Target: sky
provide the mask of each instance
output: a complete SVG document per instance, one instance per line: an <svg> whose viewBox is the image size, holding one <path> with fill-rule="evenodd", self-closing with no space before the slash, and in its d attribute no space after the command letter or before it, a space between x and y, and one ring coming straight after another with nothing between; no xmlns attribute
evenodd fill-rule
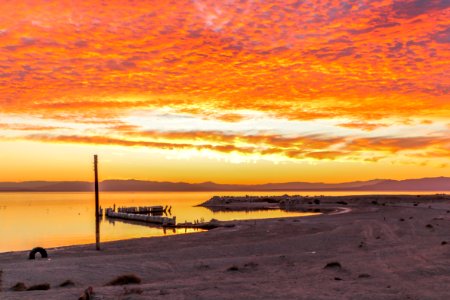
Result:
<svg viewBox="0 0 450 300"><path fill-rule="evenodd" d="M99 154L101 179L136 179L166 181L237 183L254 183L300 181L335 182L381 178L401 179L440 176L450 176L450 2L446 0L342 0L260 0L212 0L142 1L134 0L74 1L0 0L0 181L51 180L92 180L92 155Z"/></svg>

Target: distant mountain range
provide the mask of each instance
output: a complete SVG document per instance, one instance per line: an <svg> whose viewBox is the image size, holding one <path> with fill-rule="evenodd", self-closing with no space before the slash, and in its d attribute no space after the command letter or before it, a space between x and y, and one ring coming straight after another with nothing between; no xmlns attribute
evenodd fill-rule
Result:
<svg viewBox="0 0 450 300"><path fill-rule="evenodd" d="M330 183L291 182L283 183L271 183L255 185L219 184L211 182L197 183L173 182L142 181L138 180L105 180L100 183L100 190L103 191L450 191L450 177L435 177L433 178L428 178L401 180L384 180L380 179L365 181L360 181L330 184ZM62 181L58 182L44 181L28 181L24 182L0 182L0 192L59 192L70 191L72 192L93 191L93 183L80 181Z"/></svg>

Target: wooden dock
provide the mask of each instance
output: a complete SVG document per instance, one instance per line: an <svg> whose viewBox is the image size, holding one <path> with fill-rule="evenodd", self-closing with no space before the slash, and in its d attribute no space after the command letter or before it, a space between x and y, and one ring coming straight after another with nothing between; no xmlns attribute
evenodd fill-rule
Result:
<svg viewBox="0 0 450 300"><path fill-rule="evenodd" d="M131 213L129 212L119 212L121 211L115 212L113 209L109 208L106 211L106 216L110 218L114 218L126 220L137 221L147 223L158 224L164 226L176 226L176 217L166 217L149 215L139 211Z"/></svg>
<svg viewBox="0 0 450 300"><path fill-rule="evenodd" d="M171 210L171 207L165 206L166 207L160 206L141 206L139 207L119 207L118 206L117 211L122 213L143 214L154 214L163 213Z"/></svg>

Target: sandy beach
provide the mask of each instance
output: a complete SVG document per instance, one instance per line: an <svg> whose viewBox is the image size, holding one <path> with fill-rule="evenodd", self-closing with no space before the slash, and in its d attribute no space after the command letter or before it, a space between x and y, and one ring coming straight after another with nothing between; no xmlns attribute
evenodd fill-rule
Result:
<svg viewBox="0 0 450 300"><path fill-rule="evenodd" d="M234 227L221 227L206 232L157 238L147 238L105 243L99 253L93 245L48 249L49 259L28 260L28 252L14 252L0 254L0 299L77 299L90 285L95 293L93 299L418 299L450 299L450 196L418 196L328 197L320 198L320 204L309 201L293 204L294 208L320 209L335 212L314 216L245 221L236 221ZM139 284L116 286L107 286L108 282L124 274L133 274L143 281ZM50 290L34 291L13 291L9 288L22 281L27 287L48 282ZM68 280L74 283L65 287L58 286ZM222 205L240 206L236 202Z"/></svg>

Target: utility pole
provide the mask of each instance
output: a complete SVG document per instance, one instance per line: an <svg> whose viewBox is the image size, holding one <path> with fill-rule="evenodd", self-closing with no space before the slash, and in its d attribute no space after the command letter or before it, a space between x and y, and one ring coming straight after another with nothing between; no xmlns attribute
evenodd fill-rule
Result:
<svg viewBox="0 0 450 300"><path fill-rule="evenodd" d="M100 224L99 211L100 213L99 206L99 195L98 174L98 156L94 154L94 162L95 182L95 212L96 232L96 250L100 250Z"/></svg>

